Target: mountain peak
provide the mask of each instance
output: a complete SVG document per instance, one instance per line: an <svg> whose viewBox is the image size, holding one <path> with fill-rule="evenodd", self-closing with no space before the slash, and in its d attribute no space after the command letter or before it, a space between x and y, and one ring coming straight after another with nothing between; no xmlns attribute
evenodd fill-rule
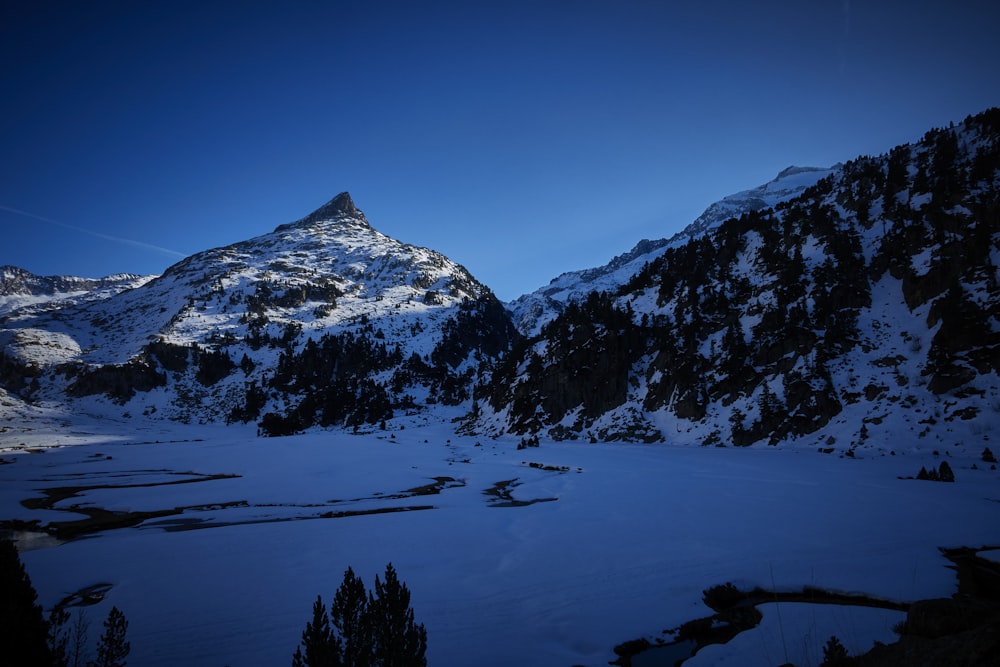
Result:
<svg viewBox="0 0 1000 667"><path fill-rule="evenodd" d="M309 224L322 221L333 220L345 217L354 219L368 225L367 221L361 210L356 207L349 193L345 191L340 193L323 205L305 217L291 224L292 225ZM278 230L287 229L290 225L281 225Z"/></svg>
<svg viewBox="0 0 1000 667"><path fill-rule="evenodd" d="M812 171L819 171L819 168L811 167L805 167L794 165L792 165L779 172L775 179L776 180L792 175Z"/></svg>
<svg viewBox="0 0 1000 667"><path fill-rule="evenodd" d="M318 209L306 217L312 220L317 220L330 219L343 216L359 217L363 217L362 213L355 205L349 193L345 191L338 194Z"/></svg>
<svg viewBox="0 0 1000 667"><path fill-rule="evenodd" d="M794 175L815 173L820 172L830 172L841 168L843 165L839 162L830 167L824 167L802 166L792 165L782 170L775 178L772 182L782 180Z"/></svg>

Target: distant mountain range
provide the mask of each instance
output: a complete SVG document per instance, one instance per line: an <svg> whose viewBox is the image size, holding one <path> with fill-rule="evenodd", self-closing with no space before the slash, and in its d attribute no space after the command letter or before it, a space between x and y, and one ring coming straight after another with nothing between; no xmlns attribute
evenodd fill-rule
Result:
<svg viewBox="0 0 1000 667"><path fill-rule="evenodd" d="M15 310L31 306L37 306L53 301L60 302L64 307L69 302L84 300L100 300L120 291L140 286L154 277L129 274L121 274L95 279L66 276L38 276L16 266L0 266L0 318Z"/></svg>
<svg viewBox="0 0 1000 667"><path fill-rule="evenodd" d="M402 243L375 231L345 192L300 220L254 239L192 255L157 277L115 276L96 281L73 278L41 278L11 266L0 268L0 385L6 395L0 412L21 404L60 406L64 413L113 411L135 418L255 422L265 436L315 428L388 429L401 416L454 420L456 429L485 434L511 433L569 439L715 444L798 443L849 453L906 433L939 447L987 438L997 425L1000 402L1000 303L996 263L1000 254L1000 110L992 109L878 157L861 157L828 169L788 168L769 183L715 202L684 231L669 239L645 240L604 266L560 275L547 286L505 305L461 266L432 250ZM833 441L823 431L831 422L853 425L851 442Z"/></svg>

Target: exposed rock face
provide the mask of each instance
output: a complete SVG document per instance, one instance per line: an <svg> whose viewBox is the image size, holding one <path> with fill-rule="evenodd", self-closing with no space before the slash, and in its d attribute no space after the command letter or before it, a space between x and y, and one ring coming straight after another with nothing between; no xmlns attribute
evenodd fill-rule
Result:
<svg viewBox="0 0 1000 667"><path fill-rule="evenodd" d="M105 394L117 402L123 403L133 397L137 391L146 392L166 384L166 376L143 358L135 358L124 364L118 365L106 365L84 370L67 369L68 374L75 378L67 390L70 395L78 397L97 394Z"/></svg>
<svg viewBox="0 0 1000 667"><path fill-rule="evenodd" d="M325 204L296 223L292 224L308 224L320 221L336 219L342 217L351 217L367 222L362 212L357 208L348 192L342 192Z"/></svg>

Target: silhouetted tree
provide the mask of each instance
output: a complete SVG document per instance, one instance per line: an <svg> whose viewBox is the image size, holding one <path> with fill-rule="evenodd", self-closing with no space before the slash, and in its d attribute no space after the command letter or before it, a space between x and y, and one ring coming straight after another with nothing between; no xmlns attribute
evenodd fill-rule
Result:
<svg viewBox="0 0 1000 667"><path fill-rule="evenodd" d="M846 649L836 637L832 635L823 648L823 661L820 663L821 667L834 667L845 664L848 659L848 655Z"/></svg>
<svg viewBox="0 0 1000 667"><path fill-rule="evenodd" d="M90 623L89 618L81 611L77 611L71 625L69 630L70 640L67 651L66 658L67 667L85 667L88 663L88 638Z"/></svg>
<svg viewBox="0 0 1000 667"><path fill-rule="evenodd" d="M125 667L126 659L130 651L130 643L125 640L128 626L127 620L122 612L114 605L104 623L104 632L100 638L97 647L97 661L93 664L97 667Z"/></svg>
<svg viewBox="0 0 1000 667"><path fill-rule="evenodd" d="M43 615L41 606L36 604L37 594L12 542L5 539L0 541L0 663L12 665L49 665L54 663L48 644L48 626Z"/></svg>
<svg viewBox="0 0 1000 667"><path fill-rule="evenodd" d="M363 582L350 567L345 572L343 580L331 606L331 617L335 635L342 644L342 654L343 664L355 667L367 667L371 664L372 646L372 632L367 616L368 606L367 593Z"/></svg>
<svg viewBox="0 0 1000 667"><path fill-rule="evenodd" d="M69 661L68 651L71 637L71 628L66 627L70 617L68 612L62 606L57 606L51 610L48 620L48 634L47 643L52 656L51 664L55 667L69 667Z"/></svg>
<svg viewBox="0 0 1000 667"><path fill-rule="evenodd" d="M378 667L426 667L426 632L422 624L415 624L414 613L410 606L410 592L404 583L400 583L391 562L386 568L384 581L380 581L376 575L375 592L369 599L369 613L374 642L374 664Z"/></svg>
<svg viewBox="0 0 1000 667"><path fill-rule="evenodd" d="M302 634L301 645L296 649L292 663L293 667L337 667L341 666L340 643L331 630L329 618L321 596L318 596L313 605L313 618L306 626Z"/></svg>
<svg viewBox="0 0 1000 667"><path fill-rule="evenodd" d="M399 581L393 567L390 563L386 568L384 583L376 576L374 593L367 593L363 582L349 567L345 573L343 581L336 593L329 617L319 596L313 606L313 617L302 636L302 643L293 656L293 667L426 667L426 632L422 624L415 624L414 613L409 604L410 594L406 586Z"/></svg>

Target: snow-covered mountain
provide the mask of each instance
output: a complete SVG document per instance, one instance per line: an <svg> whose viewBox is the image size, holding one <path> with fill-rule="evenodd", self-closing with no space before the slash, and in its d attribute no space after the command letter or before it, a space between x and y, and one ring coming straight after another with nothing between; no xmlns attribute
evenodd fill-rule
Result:
<svg viewBox="0 0 1000 667"><path fill-rule="evenodd" d="M182 420L256 419L267 413L273 430L295 430L317 424L374 422L391 414L393 406L416 409L425 401L458 403L467 397L471 380L478 370L471 357L492 357L507 347L510 333L502 305L468 271L435 251L401 243L373 229L345 192L309 215L257 238L192 255L137 288L59 308L14 310L2 321L3 379L7 389L35 400L60 400L99 396ZM338 388L364 403L377 396L378 410L355 409L346 395L328 395L335 380ZM337 409L316 402L338 402ZM489 331L479 337L490 317ZM322 368L326 378L313 377Z"/></svg>
<svg viewBox="0 0 1000 667"><path fill-rule="evenodd" d="M620 288L648 262L656 261L668 248L679 246L691 239L703 235L729 218L773 207L798 195L824 178L835 174L843 166L839 164L829 168L801 167L791 166L782 171L772 180L760 186L730 195L712 204L692 223L672 237L653 240L646 239L639 241L631 251L615 257L605 266L563 273L544 287L519 297L508 304L519 332L528 336L537 335L543 326L561 313L569 302L578 302L594 291L613 292Z"/></svg>
<svg viewBox="0 0 1000 667"><path fill-rule="evenodd" d="M692 234L666 248L617 287L575 298L532 337L520 343L493 377L479 426L494 432L543 433L555 438L749 444L804 439L810 445L849 451L876 442L884 446L903 432L930 439L941 448L981 442L1000 425L1000 217L1000 110L993 109L952 128L929 131L920 142L897 147L887 155L854 159L790 200L716 223L708 216ZM835 441L824 429L829 425L854 431L851 441Z"/></svg>
<svg viewBox="0 0 1000 667"><path fill-rule="evenodd" d="M88 300L100 300L122 291L140 286L155 277L130 274L118 274L96 279L71 276L39 276L15 266L0 266L0 317L29 306L61 308L71 304Z"/></svg>
<svg viewBox="0 0 1000 667"><path fill-rule="evenodd" d="M648 241L606 267L565 275L557 313L524 337L490 290L445 256L380 235L344 193L308 216L259 237L189 257L161 275L83 289L43 287L44 280L10 269L5 284L37 301L0 314L0 529L17 537L41 605L50 610L87 601L92 620L111 607L126 611L134 629L132 662L145 665L277 665L291 656L317 593L330 597L331 576L350 568L366 578L392 561L406 577L433 664L548 665L639 664L642 660L728 665L819 664L838 635L854 655L902 634L895 648L879 645L863 661L980 657L995 646L990 602L978 597L996 581L996 442L1000 410L1000 109L992 109L879 156L853 159L802 190L762 206L750 195L711 208L682 237L655 248ZM617 447L613 441L669 443L699 447ZM255 443L253 425L259 434L311 433ZM816 173L791 172L776 180L811 179ZM916 481L929 470L944 484Z"/></svg>
<svg viewBox="0 0 1000 667"><path fill-rule="evenodd" d="M379 428L402 414L457 420L464 432L545 434L551 438L733 444L798 441L848 452L905 431L939 444L988 438L1000 415L1000 219L1000 111L993 109L879 157L863 157L829 169L788 168L769 183L714 203L685 231L669 240L645 241L603 267L561 275L544 289L517 300L509 311L464 268L433 250L408 245L375 231L345 192L308 216L256 238L192 255L153 279L130 277L75 298L11 309L0 318L0 384L8 398L80 411L206 422L254 422L264 434L288 434L315 427Z"/></svg>

